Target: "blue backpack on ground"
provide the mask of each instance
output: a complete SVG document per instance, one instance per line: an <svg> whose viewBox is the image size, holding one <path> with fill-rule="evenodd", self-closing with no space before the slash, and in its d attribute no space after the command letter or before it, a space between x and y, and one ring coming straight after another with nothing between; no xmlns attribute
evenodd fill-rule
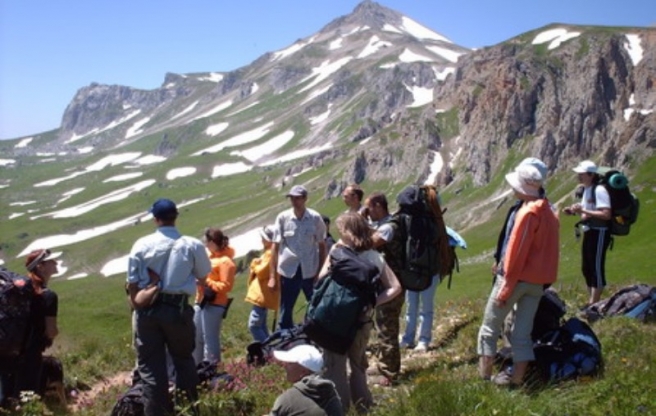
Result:
<svg viewBox="0 0 656 416"><path fill-rule="evenodd" d="M19 356L22 352L25 346L30 331L31 307L34 294L32 282L29 278L10 271L3 267L0 267L0 358L7 359L11 359Z"/></svg>
<svg viewBox="0 0 656 416"><path fill-rule="evenodd" d="M565 322L561 327L546 334L534 344L535 366L541 379L546 382L554 383L586 376L592 377L600 374L603 368L603 364L601 343L589 325L583 321L574 317Z"/></svg>
<svg viewBox="0 0 656 416"><path fill-rule="evenodd" d="M329 274L320 280L315 288L307 309L306 320L303 331L311 341L323 348L343 355L351 345L360 326L361 315L365 308L374 307L380 272L374 264L363 258L359 257L357 253L348 247L340 245L333 248L330 255L330 267Z"/></svg>

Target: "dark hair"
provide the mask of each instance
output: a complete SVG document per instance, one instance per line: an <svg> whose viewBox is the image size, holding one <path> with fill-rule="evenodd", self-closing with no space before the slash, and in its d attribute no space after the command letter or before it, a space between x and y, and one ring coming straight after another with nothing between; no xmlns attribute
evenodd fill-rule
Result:
<svg viewBox="0 0 656 416"><path fill-rule="evenodd" d="M325 215L322 215L323 222L327 225L329 225L331 221L329 217Z"/></svg>
<svg viewBox="0 0 656 416"><path fill-rule="evenodd" d="M210 227L205 230L205 240L209 242L210 241L214 242L219 248L223 248L227 246L229 242L229 237L224 234L222 230L218 228L214 228Z"/></svg>
<svg viewBox="0 0 656 416"><path fill-rule="evenodd" d="M386 197L383 193L379 192L373 192L368 196L369 202L373 205L379 205L386 211L388 211L388 203Z"/></svg>
<svg viewBox="0 0 656 416"><path fill-rule="evenodd" d="M358 185L356 184L352 184L346 187L350 189L351 193L355 195L359 201L363 201L362 200L364 196L364 192L362 188Z"/></svg>

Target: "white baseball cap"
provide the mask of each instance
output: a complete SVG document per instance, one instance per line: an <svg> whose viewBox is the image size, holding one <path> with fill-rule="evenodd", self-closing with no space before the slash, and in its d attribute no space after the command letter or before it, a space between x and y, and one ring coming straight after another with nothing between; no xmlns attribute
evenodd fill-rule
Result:
<svg viewBox="0 0 656 416"><path fill-rule="evenodd" d="M322 354L315 346L305 344L303 345L298 345L286 351L282 350L274 350L273 355L276 359L283 362L296 363L315 373L321 372L323 368L323 359Z"/></svg>
<svg viewBox="0 0 656 416"><path fill-rule="evenodd" d="M597 167L595 163L589 160L585 160L581 162L573 169L574 172L579 173L597 173L598 168Z"/></svg>

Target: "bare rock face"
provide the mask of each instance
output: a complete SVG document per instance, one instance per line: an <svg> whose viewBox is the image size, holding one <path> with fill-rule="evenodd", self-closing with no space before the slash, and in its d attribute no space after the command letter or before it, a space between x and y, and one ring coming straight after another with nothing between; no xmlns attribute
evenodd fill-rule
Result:
<svg viewBox="0 0 656 416"><path fill-rule="evenodd" d="M551 170L568 166L583 158L600 156L605 165L620 166L646 155L641 149L653 150L656 127L653 115L639 109L654 108L656 69L656 30L640 31L644 56L635 66L627 50L627 38L623 34L590 30L550 51L545 44L531 45L536 32L496 46L478 51L462 58L454 77L449 78L444 86L436 91L436 100L441 107L449 104L458 108L461 140L464 144L463 157L477 184L487 183L493 171L503 163L512 148L520 149L545 161Z"/></svg>

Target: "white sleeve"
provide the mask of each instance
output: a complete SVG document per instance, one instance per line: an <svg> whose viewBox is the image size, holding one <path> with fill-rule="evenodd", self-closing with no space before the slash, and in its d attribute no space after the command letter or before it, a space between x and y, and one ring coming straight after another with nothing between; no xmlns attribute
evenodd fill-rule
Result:
<svg viewBox="0 0 656 416"><path fill-rule="evenodd" d="M597 186L595 189L595 208L598 209L611 208L610 199L607 189L603 186Z"/></svg>

